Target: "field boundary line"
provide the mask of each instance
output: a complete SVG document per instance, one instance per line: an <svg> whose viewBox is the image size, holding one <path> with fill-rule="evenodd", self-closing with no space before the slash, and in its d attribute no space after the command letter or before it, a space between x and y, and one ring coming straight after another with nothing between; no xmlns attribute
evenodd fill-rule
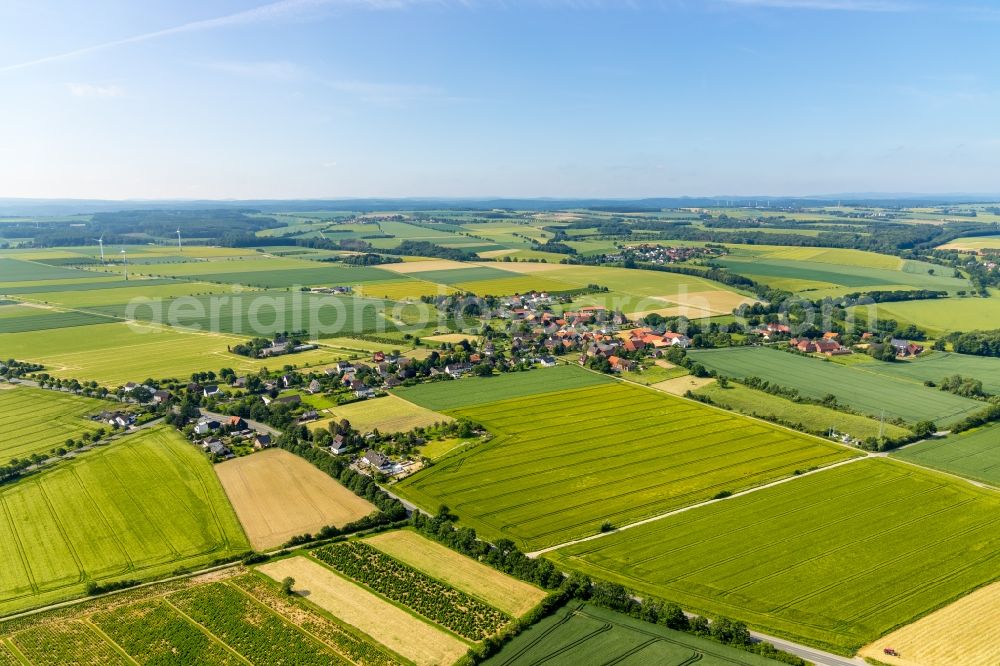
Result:
<svg viewBox="0 0 1000 666"><path fill-rule="evenodd" d="M161 596L164 603L185 620L205 635L210 641L214 641L241 661L251 666L253 666L251 662L234 648L225 642L205 627L193 619L169 600L168 595Z"/></svg>
<svg viewBox="0 0 1000 666"><path fill-rule="evenodd" d="M887 457L892 460L926 471L941 474L965 482L981 489L989 491L1000 492L1000 487L996 486L970 478L937 468L927 466L905 459L887 455L877 456L880 457Z"/></svg>
<svg viewBox="0 0 1000 666"><path fill-rule="evenodd" d="M125 651L121 646L90 620L89 616L81 618L80 622L87 627L107 643L110 647L136 666L140 666L140 663Z"/></svg>
<svg viewBox="0 0 1000 666"><path fill-rule="evenodd" d="M546 553L569 546L594 540L615 534L622 531L648 524L701 507L736 498L793 481L808 476L866 459L870 456L862 456L849 458L823 467L787 477L735 493L725 498L715 498L656 515L636 522L625 525L608 532L603 532L541 549L527 554L528 557L536 558Z"/></svg>

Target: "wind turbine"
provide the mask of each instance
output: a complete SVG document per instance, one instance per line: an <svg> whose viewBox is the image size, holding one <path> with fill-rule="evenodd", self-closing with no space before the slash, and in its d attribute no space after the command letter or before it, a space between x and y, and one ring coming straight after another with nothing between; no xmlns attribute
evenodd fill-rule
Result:
<svg viewBox="0 0 1000 666"><path fill-rule="evenodd" d="M176 232L177 233L178 245L179 251L182 252L181 237L181 230L178 228Z"/></svg>
<svg viewBox="0 0 1000 666"><path fill-rule="evenodd" d="M99 244L100 248L100 252L101 260L102 264L106 264L103 246L103 233L100 238L96 239Z"/></svg>
<svg viewBox="0 0 1000 666"><path fill-rule="evenodd" d="M126 281L128 280L127 263L127 256L126 251L123 247L121 253L123 257L124 273L124 280Z"/></svg>

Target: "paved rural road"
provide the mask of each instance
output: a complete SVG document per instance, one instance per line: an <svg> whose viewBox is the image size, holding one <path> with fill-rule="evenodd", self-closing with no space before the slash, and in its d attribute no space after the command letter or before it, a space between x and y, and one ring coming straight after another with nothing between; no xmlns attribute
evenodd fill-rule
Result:
<svg viewBox="0 0 1000 666"><path fill-rule="evenodd" d="M844 657L760 633L751 631L753 637L773 644L776 648L796 655L819 666L867 666L867 662L858 657Z"/></svg>

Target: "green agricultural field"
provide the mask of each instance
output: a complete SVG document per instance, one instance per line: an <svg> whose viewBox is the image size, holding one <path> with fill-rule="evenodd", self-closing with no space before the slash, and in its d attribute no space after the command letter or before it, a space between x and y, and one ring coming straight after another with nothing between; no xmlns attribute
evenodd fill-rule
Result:
<svg viewBox="0 0 1000 666"><path fill-rule="evenodd" d="M691 359L722 375L738 378L755 376L784 387L796 389L804 396L822 398L829 393L837 397L838 402L864 413L880 418L883 409L889 417L899 417L910 424L930 418L939 426L947 426L983 409L984 403L926 387L913 381L867 371L868 365L847 366L763 347L737 347L689 352Z"/></svg>
<svg viewBox="0 0 1000 666"><path fill-rule="evenodd" d="M568 547L550 554L558 565L624 584L637 592L675 601L687 610L742 620L758 630L847 655L891 630L998 578L1000 494L946 476L885 459L866 459L729 500L702 507L612 535Z"/></svg>
<svg viewBox="0 0 1000 666"><path fill-rule="evenodd" d="M459 409L512 398L518 398L557 391L610 383L615 380L607 376L585 370L575 365L560 365L555 367L538 369L525 372L504 374L486 378L469 377L458 380L426 383L411 387L398 388L394 391L398 396L418 405L435 411Z"/></svg>
<svg viewBox="0 0 1000 666"><path fill-rule="evenodd" d="M848 288L842 291L914 289L928 289L949 291L953 293L958 290L970 288L969 281L936 273L948 273L949 271L939 266L914 262L897 270L864 266L829 264L819 264L811 260L800 261L757 256L747 257L734 255L716 260L720 264L736 273L753 276L770 285L781 288L785 279L823 283ZM927 270L934 270L935 274L929 274Z"/></svg>
<svg viewBox="0 0 1000 666"><path fill-rule="evenodd" d="M533 625L504 646L502 650L483 664L487 666L575 666L582 664L613 664L625 666L640 666L651 664L662 666L687 666L696 663L700 666L763 666L779 663L763 657L658 625L648 623L604 608L583 604L571 604Z"/></svg>
<svg viewBox="0 0 1000 666"><path fill-rule="evenodd" d="M106 323L113 320L108 317L90 313L71 311L64 311L20 305L0 305L0 333L10 333L82 326Z"/></svg>
<svg viewBox="0 0 1000 666"><path fill-rule="evenodd" d="M90 279L83 281L75 281L63 279L48 281L28 281L24 283L9 283L0 285L0 293L7 295L28 295L35 300L44 300L48 297L43 295L55 292L86 291L95 291L109 289L152 287L170 284L177 284L177 280L169 279L131 279L127 281L118 279L114 276L109 276L96 279Z"/></svg>
<svg viewBox="0 0 1000 666"><path fill-rule="evenodd" d="M209 294L213 293L224 294L233 292L231 286L192 281L149 279L147 280L133 280L103 284L98 289L88 289L86 283L73 285L73 289L36 291L22 293L17 296L23 300L75 308L112 305L127 303L133 299L147 299Z"/></svg>
<svg viewBox="0 0 1000 666"><path fill-rule="evenodd" d="M367 267L345 267L334 264L325 265L317 264L314 268L266 270L255 271L193 274L188 277L203 280L268 288L283 288L299 286L319 286L352 285L382 281L399 280L399 276L377 268Z"/></svg>
<svg viewBox="0 0 1000 666"><path fill-rule="evenodd" d="M894 452L892 457L974 479L1000 488L1000 425L993 424L940 439L926 440Z"/></svg>
<svg viewBox="0 0 1000 666"><path fill-rule="evenodd" d="M208 461L177 432L164 426L141 432L0 490L0 503L7 519L0 523L0 547L5 565L0 571L0 614L83 594L84 583L89 580L106 581L162 575L182 566L193 567L249 549L249 544Z"/></svg>
<svg viewBox="0 0 1000 666"><path fill-rule="evenodd" d="M85 432L92 432L102 426L86 417L108 409L112 404L105 401L61 392L27 387L0 388L0 461L6 462L12 458L24 458L34 453L47 453L52 449L62 445L68 438L77 438Z"/></svg>
<svg viewBox="0 0 1000 666"><path fill-rule="evenodd" d="M0 258L0 283L7 282L35 281L61 279L92 279L106 276L101 273L85 271L14 259Z"/></svg>
<svg viewBox="0 0 1000 666"><path fill-rule="evenodd" d="M1000 327L1000 295L994 292L989 298L970 297L883 303L878 305L877 314L882 319L893 319L902 324L912 323L933 333L956 331L993 330Z"/></svg>
<svg viewBox="0 0 1000 666"><path fill-rule="evenodd" d="M13 358L41 363L49 374L62 378L73 378L83 381L95 380L102 385L116 387L130 381L140 382L150 377L155 379L188 377L190 373L231 367L239 373L255 372L262 367L279 367L287 362L300 367L333 362L350 354L324 348L284 357L279 360L253 359L229 353L226 347L243 342L245 338L230 335L186 332L168 327L148 326L135 323L110 323L86 327L86 335L79 334L82 329L65 328L34 332L0 333L0 358Z"/></svg>
<svg viewBox="0 0 1000 666"><path fill-rule="evenodd" d="M557 272L538 274L524 275L492 280L479 280L471 282L464 282L453 285L457 289L482 296L503 296L534 291L556 293L574 290L584 286L559 280Z"/></svg>
<svg viewBox="0 0 1000 666"><path fill-rule="evenodd" d="M429 509L446 503L464 522L490 538L511 538L527 550L535 550L596 533L606 519L617 527L707 499L723 491L733 492L809 468L842 460L858 454L842 447L634 385L621 382L491 403L450 412L485 425L497 438L465 452L454 455L396 485L396 492Z"/></svg>
<svg viewBox="0 0 1000 666"><path fill-rule="evenodd" d="M10 650L16 649L30 664L46 665L67 664L207 664L229 666L252 663L284 663L326 665L396 666L408 663L367 636L323 612L300 597L282 594L278 583L238 567L215 573L210 580L183 579L160 583L0 622L0 666L22 666Z"/></svg>
<svg viewBox="0 0 1000 666"><path fill-rule="evenodd" d="M824 434L833 429L840 433L847 433L859 439L879 436L880 432L891 438L900 438L912 434L907 429L891 424L882 424L876 419L842 412L818 405L803 404L733 383L725 389L714 383L696 391L697 395L709 398L716 405L751 416L772 420L776 418L785 423L802 425L804 429L817 434Z"/></svg>
<svg viewBox="0 0 1000 666"><path fill-rule="evenodd" d="M887 363L876 362L863 365L857 370L911 380L918 383L930 380L938 385L942 379L956 374L977 379L983 382L984 389L989 393L1000 394L1000 358L976 356L944 352L932 352L924 356L903 362Z"/></svg>
<svg viewBox="0 0 1000 666"><path fill-rule="evenodd" d="M462 268L426 271L416 274L418 278L426 281L448 285L456 285L460 283L470 283L478 281L516 278L521 277L516 273L495 268L483 266L472 266L468 268Z"/></svg>
<svg viewBox="0 0 1000 666"><path fill-rule="evenodd" d="M310 338L336 336L397 330L401 325L395 318L412 312L432 320L437 314L431 307L421 304L399 305L376 299L308 293L295 290L272 290L174 299L153 298L145 301L87 308L90 312L122 318L165 323L177 327L250 336L269 336L286 331L305 330Z"/></svg>

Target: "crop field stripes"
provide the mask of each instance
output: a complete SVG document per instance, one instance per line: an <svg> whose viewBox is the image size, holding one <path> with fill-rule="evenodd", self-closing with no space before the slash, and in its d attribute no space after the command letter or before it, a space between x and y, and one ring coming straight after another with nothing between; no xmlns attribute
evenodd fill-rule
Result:
<svg viewBox="0 0 1000 666"><path fill-rule="evenodd" d="M556 562L628 585L639 591L677 599L692 610L734 615L765 629L816 645L855 647L913 617L953 600L963 592L994 579L1000 553L993 547L1000 534L999 498L995 492L957 483L944 475L871 457L856 465L848 462L803 476L797 484L755 489L718 503L709 502L673 513L663 525L650 525L633 532L594 536L601 542L569 544L553 555Z"/></svg>
<svg viewBox="0 0 1000 666"><path fill-rule="evenodd" d="M480 422L496 434L495 440L457 455L403 483L403 494L412 489L418 502L444 501L475 527L498 530L503 536L522 537L529 547L546 547L596 530L601 520L630 523L687 503L696 503L724 491L729 493L785 475L832 463L857 453L838 445L805 436L621 382L609 386L584 388L503 401L454 411L454 415ZM545 503L544 516L538 510L539 502Z"/></svg>
<svg viewBox="0 0 1000 666"><path fill-rule="evenodd" d="M829 464L818 469L808 471L734 493L726 498L714 498L672 510L656 515L615 527L612 532L603 532L541 549L534 552L527 553L529 557L536 557L571 546L605 538L624 531L653 523L685 513L698 508L753 494L757 492L846 465L866 459L862 457L855 457ZM862 494L868 491L866 487L850 494Z"/></svg>

